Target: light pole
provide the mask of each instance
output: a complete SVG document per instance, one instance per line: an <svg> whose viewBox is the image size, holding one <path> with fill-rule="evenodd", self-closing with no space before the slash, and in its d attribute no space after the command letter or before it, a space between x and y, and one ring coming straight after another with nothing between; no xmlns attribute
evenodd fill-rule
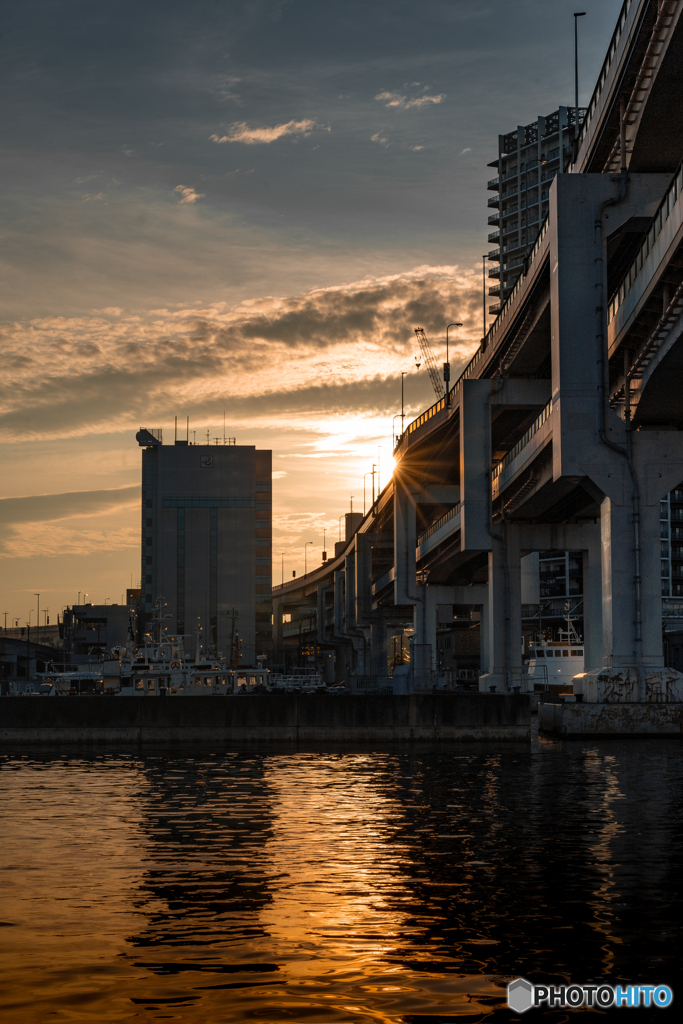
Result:
<svg viewBox="0 0 683 1024"><path fill-rule="evenodd" d="M7 618L8 612L6 611L3 613L4 617L4 630L6 633L7 629Z"/></svg>
<svg viewBox="0 0 683 1024"><path fill-rule="evenodd" d="M326 541L326 528L323 531L323 545L322 558L323 564L327 560Z"/></svg>
<svg viewBox="0 0 683 1024"><path fill-rule="evenodd" d="M314 544L312 543L314 542L310 541L305 543L304 549L305 561L305 576L307 573L307 546Z"/></svg>
<svg viewBox="0 0 683 1024"><path fill-rule="evenodd" d="M395 433L395 422L396 418L402 418L402 414L399 413L394 415L392 419L392 433L394 440L394 447L395 449L398 439L397 435Z"/></svg>
<svg viewBox="0 0 683 1024"><path fill-rule="evenodd" d="M486 309L486 261L488 258L488 254L484 254L482 258L483 262L482 264L483 276L483 290L482 294L483 306L482 308L483 312L483 347L485 347L485 342L487 330ZM502 281L500 286L502 290Z"/></svg>
<svg viewBox="0 0 683 1024"><path fill-rule="evenodd" d="M283 586L284 584L284 552L281 552L281 580Z"/></svg>
<svg viewBox="0 0 683 1024"><path fill-rule="evenodd" d="M402 371L401 376L401 408L402 430L402 435L404 431L404 378L408 371Z"/></svg>
<svg viewBox="0 0 683 1024"><path fill-rule="evenodd" d="M459 327L463 326L463 322L455 322L447 325L446 340L446 362L444 365L444 380L446 387L446 408L449 408L450 404L450 374L449 351L449 343L448 332L451 327Z"/></svg>
<svg viewBox="0 0 683 1024"><path fill-rule="evenodd" d="M574 12L574 45L575 95L575 117L573 147L573 158L575 162L578 155L579 114L578 89L578 18L586 15L586 12Z"/></svg>
<svg viewBox="0 0 683 1024"><path fill-rule="evenodd" d="M37 598L37 623L38 639L39 641L40 627L40 594L34 594Z"/></svg>
<svg viewBox="0 0 683 1024"><path fill-rule="evenodd" d="M365 482L368 475L371 475L373 478L373 505L374 503L374 484L375 464L373 464L372 470L364 474L363 482L364 492L364 510L363 514L366 515L366 484Z"/></svg>

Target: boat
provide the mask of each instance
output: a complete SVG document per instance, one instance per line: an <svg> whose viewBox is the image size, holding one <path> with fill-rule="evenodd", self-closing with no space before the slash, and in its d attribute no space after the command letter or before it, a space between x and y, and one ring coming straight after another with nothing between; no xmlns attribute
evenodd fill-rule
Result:
<svg viewBox="0 0 683 1024"><path fill-rule="evenodd" d="M575 617L568 614L566 618L567 630L559 630L559 641L547 641L541 635L529 647L526 654L529 659L527 669L528 689L534 691L549 690L558 693L573 694L572 680L574 676L584 672L584 645L574 626Z"/></svg>

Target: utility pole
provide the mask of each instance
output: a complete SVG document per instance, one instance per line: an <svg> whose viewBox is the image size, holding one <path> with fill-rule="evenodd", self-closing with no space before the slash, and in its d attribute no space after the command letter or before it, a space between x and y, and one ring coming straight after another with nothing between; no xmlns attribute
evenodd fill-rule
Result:
<svg viewBox="0 0 683 1024"><path fill-rule="evenodd" d="M444 365L444 379L446 390L446 408L449 408L450 404L450 373L449 350L449 343L448 332L451 327L459 327L463 326L463 322L455 322L447 325L446 340L446 362Z"/></svg>
<svg viewBox="0 0 683 1024"><path fill-rule="evenodd" d="M579 117L579 108L578 93L579 89L578 80L578 18L586 15L586 12L574 12L574 60L575 82L575 117L573 147L573 157L575 161L578 155Z"/></svg>
<svg viewBox="0 0 683 1024"><path fill-rule="evenodd" d="M483 290L482 294L483 302L483 338L485 342L487 330L486 307L486 261L488 258L488 254L484 254L482 258L483 262L482 264L483 278ZM502 289L502 282L501 287ZM502 292L501 297L502 299Z"/></svg>

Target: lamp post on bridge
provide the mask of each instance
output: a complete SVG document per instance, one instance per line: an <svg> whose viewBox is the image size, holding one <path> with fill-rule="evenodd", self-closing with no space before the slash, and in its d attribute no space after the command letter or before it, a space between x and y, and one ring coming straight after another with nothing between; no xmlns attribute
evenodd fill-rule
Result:
<svg viewBox="0 0 683 1024"><path fill-rule="evenodd" d="M459 327L463 326L463 322L455 322L447 325L446 338L446 361L444 365L444 380L446 388L446 408L450 408L450 373L449 350L449 341L448 332L451 327Z"/></svg>
<svg viewBox="0 0 683 1024"><path fill-rule="evenodd" d="M586 12L574 12L574 55L575 87L575 113L574 136L572 143L573 154L573 161L576 161L578 154L579 114L579 108L578 91L579 91L578 78L578 18L586 15Z"/></svg>

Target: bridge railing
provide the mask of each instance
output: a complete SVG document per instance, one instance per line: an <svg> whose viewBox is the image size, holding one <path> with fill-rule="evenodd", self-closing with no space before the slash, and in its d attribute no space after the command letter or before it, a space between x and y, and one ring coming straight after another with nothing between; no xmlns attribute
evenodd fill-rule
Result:
<svg viewBox="0 0 683 1024"><path fill-rule="evenodd" d="M578 149L580 150L591 122L599 107L603 90L607 81L612 63L617 53L619 42L628 22L628 15L635 0L624 0L616 26L599 76L585 115L578 140Z"/></svg>
<svg viewBox="0 0 683 1024"><path fill-rule="evenodd" d="M418 545L422 543L435 533L450 520L459 514L461 506L459 502L456 505L441 517L426 530L418 536L417 541Z"/></svg>
<svg viewBox="0 0 683 1024"><path fill-rule="evenodd" d="M608 323L612 320L635 282L637 277L671 213L683 190L683 163L675 175L673 180L653 219L651 226L634 260L609 305L608 312Z"/></svg>
<svg viewBox="0 0 683 1024"><path fill-rule="evenodd" d="M524 449L531 439L551 414L552 406L552 399L544 408L531 426L526 431L515 445L493 469L492 475L494 481L503 471L520 453Z"/></svg>

